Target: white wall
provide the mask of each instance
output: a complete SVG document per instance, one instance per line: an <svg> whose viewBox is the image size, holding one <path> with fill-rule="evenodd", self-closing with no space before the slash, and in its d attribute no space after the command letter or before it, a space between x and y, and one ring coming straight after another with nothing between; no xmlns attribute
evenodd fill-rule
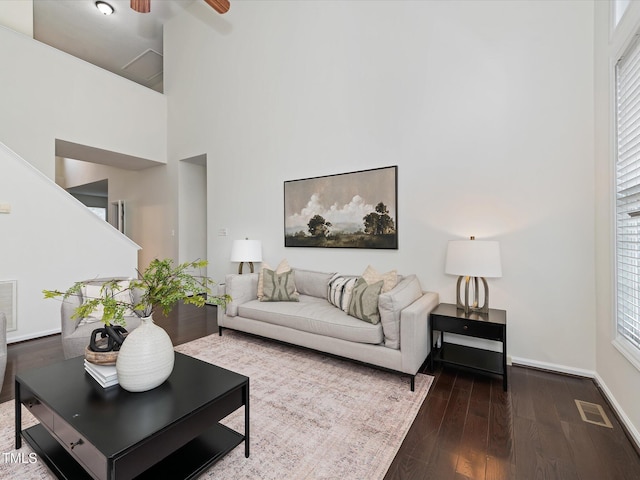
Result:
<svg viewBox="0 0 640 480"><path fill-rule="evenodd" d="M3 25L15 31L31 37L33 36L33 0L4 0L0 2L0 25Z"/></svg>
<svg viewBox="0 0 640 480"><path fill-rule="evenodd" d="M55 179L55 139L58 139L165 163L167 117L165 96L8 29L0 27L0 63L2 67L0 78L0 140L49 177ZM171 235L177 228L177 195L174 187L170 185L170 167L159 166L151 169L144 175L138 175L130 194L138 199L140 208L133 210L129 216L132 223L138 215L145 216L131 227L131 237L145 247L140 253L140 264L143 268L154 257L177 257L177 236Z"/></svg>
<svg viewBox="0 0 640 480"><path fill-rule="evenodd" d="M178 259L179 263L188 262L200 259L207 259L207 179L206 156L200 156L193 158L181 160L179 164L179 236L179 255Z"/></svg>
<svg viewBox="0 0 640 480"><path fill-rule="evenodd" d="M128 230L132 238L139 239L142 248L139 253L139 265L143 270L155 258L167 258L178 259L178 223L177 210L178 206L176 178L177 174L171 165L161 165L136 172L135 183L130 189L129 225Z"/></svg>
<svg viewBox="0 0 640 480"><path fill-rule="evenodd" d="M2 67L0 78L0 141L49 178L55 177L55 140L60 139L166 163L166 100L164 96L36 41L28 36L0 26L0 63ZM120 235L111 229L69 196L67 201L49 199L50 189L39 185L37 177L26 175L24 181L16 182L3 163L0 175L0 197L15 204L28 203L28 213L17 213L2 217L1 231L3 251L0 257L1 278L18 279L18 331L8 334L10 342L59 331L59 303L42 300L42 288L65 288L75 281L100 275L133 275L137 264L137 247ZM153 248L139 255L143 263L147 255L174 256L176 239L167 235L166 222L173 222L173 216L167 216L165 204L176 198L167 194L167 173L145 175L139 182L141 197L150 188L140 207L159 216L145 218L147 223L138 227L154 241ZM10 24L5 8L0 19L4 25ZM46 216L40 219L42 205ZM28 201L22 195L33 196Z"/></svg>
<svg viewBox="0 0 640 480"><path fill-rule="evenodd" d="M110 208L111 203L123 200L126 205L125 216L135 215L135 204L133 196L137 197L135 185L138 172L105 165L101 165L65 158L57 157L56 162L56 183L65 189L103 180L108 180L108 191L107 204ZM139 239L132 238L129 226L130 221L127 217L125 224L125 234L136 243L142 246ZM107 215L112 215L110 210Z"/></svg>
<svg viewBox="0 0 640 480"><path fill-rule="evenodd" d="M141 266L156 256L176 256L178 160L206 153L208 160L208 250L213 276L220 280L238 267L228 261L232 240L246 236L263 240L265 260L275 264L285 256L295 266L358 273L369 263L382 270L397 268L403 273L416 272L427 289L438 291L443 301L453 301L455 278L442 274L447 240L472 235L502 242L504 278L490 281L492 306L508 310L510 355L520 362L579 372L594 372L630 424L640 426L639 373L611 344L613 329L611 288L612 254L611 231L610 57L640 15L634 2L609 46L609 2L393 2L298 2L235 2L228 14L220 17L199 1L165 28L165 71L169 116L163 96L0 27L0 106L0 139L52 178L55 138L171 163L145 171L137 180L143 214L136 228L153 238L154 246L141 255ZM399 165L399 247L398 251L284 249L282 181L389 165ZM65 251L21 259L18 273L4 267L3 277L38 278L38 285L20 285L20 297L39 298L39 289L66 285L65 268L54 264L43 274L37 269ZM29 246L29 239L56 227L24 221L18 210L0 219L3 236L20 241L19 249ZM19 304L20 335L53 327L58 307L51 302L43 309ZM0 1L0 23L30 35L29 1ZM21 205L6 179L4 163L0 201ZM3 234L18 225L24 236ZM229 228L229 237L214 235L222 228ZM167 125L170 133L168 155L165 150ZM87 276L103 269L90 265Z"/></svg>
<svg viewBox="0 0 640 480"><path fill-rule="evenodd" d="M153 258L173 257L177 242L177 232L169 214L175 209L175 204L168 195L170 179L167 173L168 167L163 165L135 171L69 159L58 158L56 171L57 183L67 188L106 179L110 182L108 197L109 203L121 200L125 201L125 234L141 247L139 254L139 268L145 268Z"/></svg>
<svg viewBox="0 0 640 480"><path fill-rule="evenodd" d="M594 183L593 2L392 2L335 2L245 1L234 3L227 15L217 16L199 2L165 28L165 89L169 102L169 157L172 161L205 152L208 159L209 233L228 227L229 237L209 236L208 253L217 281L238 267L228 261L232 240L245 237L263 240L265 260L274 265L285 256L294 266L359 274L369 263L381 270L396 268L403 273L417 272L424 288L439 292L443 301L454 301L455 279L443 273L447 240L473 236L501 241L504 278L489 281L493 307L507 309L509 354L520 362L579 372L595 370ZM399 249L395 251L283 248L283 181L389 165L399 165Z"/></svg>
<svg viewBox="0 0 640 480"><path fill-rule="evenodd" d="M9 342L27 339L60 331L60 301L43 299L42 289L66 289L76 281L98 277L117 276L134 276L137 259L137 246L110 226L98 218L81 204L28 163L0 143L0 202L11 204L11 214L0 214L0 280L17 280L17 330L6 334Z"/></svg>
<svg viewBox="0 0 640 480"><path fill-rule="evenodd" d="M0 27L0 63L2 70L0 77L0 140L52 179L55 174L55 138L166 163L166 100L162 94L141 86L4 27Z"/></svg>
<svg viewBox="0 0 640 480"><path fill-rule="evenodd" d="M610 5L606 2L596 2L595 103L596 121L595 127L596 181L595 201L596 223L595 235L596 241L597 316L596 331L596 369L598 380L637 441L640 445L640 371L612 345L616 335L613 289L615 249L613 231L615 223L614 210L615 161L614 122L615 103L613 70L616 62L640 26L640 3L631 2L623 21L615 31L611 32L612 25Z"/></svg>

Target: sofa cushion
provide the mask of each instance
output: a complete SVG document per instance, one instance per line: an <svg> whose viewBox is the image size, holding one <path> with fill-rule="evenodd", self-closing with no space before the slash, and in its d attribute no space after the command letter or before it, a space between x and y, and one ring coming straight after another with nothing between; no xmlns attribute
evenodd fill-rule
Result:
<svg viewBox="0 0 640 480"><path fill-rule="evenodd" d="M401 311L422 296L422 289L419 280L416 275L410 275L403 278L394 289L386 293L380 294L378 303L381 321L384 334L384 343L388 348L400 349L400 320Z"/></svg>
<svg viewBox="0 0 640 480"><path fill-rule="evenodd" d="M272 270L263 268L263 296L259 299L263 302L297 302L299 294L296 292L295 275L295 271L289 271L279 274Z"/></svg>
<svg viewBox="0 0 640 480"><path fill-rule="evenodd" d="M330 273L306 270L298 269L294 268L296 289L298 293L315 297L327 299L327 286L334 273Z"/></svg>
<svg viewBox="0 0 640 480"><path fill-rule="evenodd" d="M263 262L261 270L259 273L257 291L257 297L260 298L263 296L263 271L266 269L270 270L274 270L265 262ZM283 259L278 265L275 270L276 273L280 274L291 270L287 260Z"/></svg>
<svg viewBox="0 0 640 480"><path fill-rule="evenodd" d="M372 344L381 344L384 338L381 324L374 325L350 316L341 310L337 309L326 300L311 296L300 295L299 302L270 302L266 303L254 300L238 305L238 316L266 322L320 335L332 337L354 342Z"/></svg>
<svg viewBox="0 0 640 480"><path fill-rule="evenodd" d="M358 279L356 276L346 276L335 274L330 280L327 288L328 294L328 301L333 305L348 313L348 309L353 287Z"/></svg>
<svg viewBox="0 0 640 480"><path fill-rule="evenodd" d="M382 280L370 285L361 277L356 282L354 286L349 304L349 315L353 316L369 323L376 324L380 323L380 316L378 308L378 298L384 282Z"/></svg>
<svg viewBox="0 0 640 480"><path fill-rule="evenodd" d="M381 292L384 293L388 292L396 286L398 282L398 278L397 271L393 270L385 273L380 273L373 267L370 264L365 270L362 276L367 283L371 285L380 281L384 282Z"/></svg>

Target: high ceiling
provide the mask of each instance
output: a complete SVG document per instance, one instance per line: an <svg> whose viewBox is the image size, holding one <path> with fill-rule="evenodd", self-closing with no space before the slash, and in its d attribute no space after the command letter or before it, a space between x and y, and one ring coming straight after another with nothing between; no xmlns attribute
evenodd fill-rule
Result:
<svg viewBox="0 0 640 480"><path fill-rule="evenodd" d="M197 0L151 0L151 12L143 14L133 11L130 7L130 0L104 0L115 9L114 14L107 16L99 12L95 5L95 0L34 0L34 38L44 43L145 86L163 92L163 25Z"/></svg>

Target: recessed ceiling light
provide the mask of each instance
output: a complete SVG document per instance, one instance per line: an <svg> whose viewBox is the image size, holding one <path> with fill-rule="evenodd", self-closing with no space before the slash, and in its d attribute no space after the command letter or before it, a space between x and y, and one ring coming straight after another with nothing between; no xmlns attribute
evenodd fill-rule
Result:
<svg viewBox="0 0 640 480"><path fill-rule="evenodd" d="M106 15L110 15L114 13L114 8L109 4L103 1L96 1L95 3L96 7L102 14Z"/></svg>

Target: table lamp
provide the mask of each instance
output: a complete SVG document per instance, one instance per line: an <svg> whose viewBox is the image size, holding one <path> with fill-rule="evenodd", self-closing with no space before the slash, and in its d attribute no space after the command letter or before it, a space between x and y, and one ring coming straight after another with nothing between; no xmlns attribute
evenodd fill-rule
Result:
<svg viewBox="0 0 640 480"><path fill-rule="evenodd" d="M243 266L244 262L248 262L250 267L250 272L254 274L254 267L253 262L262 262L262 250L261 241L245 239L243 240L234 240L231 253L231 262L240 262L239 266L238 273L242 275Z"/></svg>
<svg viewBox="0 0 640 480"><path fill-rule="evenodd" d="M464 309L466 315L470 312L489 313L489 289L485 278L497 278L502 276L499 241L477 241L473 236L468 240L453 240L448 243L446 259L445 273L459 276L456 289L456 304L459 309ZM478 278L482 281L484 289L484 303L482 307L479 306L479 289ZM463 277L465 281L465 291L464 304L461 300L460 290ZM469 286L471 282L474 295L473 303L469 303Z"/></svg>

